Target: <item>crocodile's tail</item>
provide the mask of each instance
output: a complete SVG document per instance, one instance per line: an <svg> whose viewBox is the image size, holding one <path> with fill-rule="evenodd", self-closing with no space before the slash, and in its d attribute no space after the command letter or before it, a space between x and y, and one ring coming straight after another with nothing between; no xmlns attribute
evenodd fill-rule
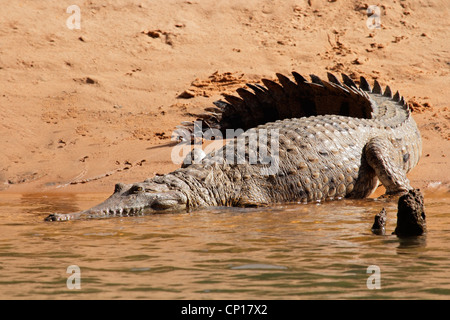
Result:
<svg viewBox="0 0 450 320"><path fill-rule="evenodd" d="M246 130L268 122L286 119L329 114L343 115L358 118L372 119L377 112L377 106L368 96L373 95L393 100L398 103L405 109L407 108L404 99L397 93L393 96L388 86L383 93L379 83L375 81L372 89L365 77L361 77L359 88L349 76L342 74L343 83L332 74L328 73L328 81L324 81L315 75L310 75L312 82L308 82L300 73L292 72L295 82L283 75L277 74L278 82L266 79L261 79L264 86L259 84L247 84L249 89L241 88L236 91L239 96L224 94L224 100L214 101L215 107L206 108L204 113L194 122L184 122L178 128L193 133L196 126L201 127L201 131L212 129L217 129L224 133L226 129L241 129ZM178 136L186 139L186 135L179 134Z"/></svg>

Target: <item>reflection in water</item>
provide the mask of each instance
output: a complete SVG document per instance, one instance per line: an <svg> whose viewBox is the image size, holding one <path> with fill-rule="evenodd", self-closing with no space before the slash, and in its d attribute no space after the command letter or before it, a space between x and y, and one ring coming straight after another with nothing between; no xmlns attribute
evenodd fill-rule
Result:
<svg viewBox="0 0 450 320"><path fill-rule="evenodd" d="M420 236L406 237L398 238L399 243L399 247L397 248L410 248L425 247L426 245L426 234Z"/></svg>
<svg viewBox="0 0 450 320"><path fill-rule="evenodd" d="M393 234L396 222L396 203L378 200L351 201L345 200L320 204L275 206L267 208L240 209L236 208L210 208L186 214L170 214L51 223L42 221L50 212L70 212L88 208L104 200L109 195L20 195L0 194L0 298L37 298L186 299L266 299L427 298L448 299L450 295L450 201L447 194L437 198L426 198L427 234L420 237L399 239ZM370 231L374 215L386 207L388 219L385 236L375 236ZM77 265L81 271L81 290L68 290L66 283L68 276L67 267ZM371 264L380 267L381 290L367 289L368 268Z"/></svg>
<svg viewBox="0 0 450 320"><path fill-rule="evenodd" d="M21 204L25 207L30 207L29 212L35 214L40 214L48 212L73 212L81 210L79 209L77 201L77 197L75 194L53 195L29 194L25 194L20 197Z"/></svg>

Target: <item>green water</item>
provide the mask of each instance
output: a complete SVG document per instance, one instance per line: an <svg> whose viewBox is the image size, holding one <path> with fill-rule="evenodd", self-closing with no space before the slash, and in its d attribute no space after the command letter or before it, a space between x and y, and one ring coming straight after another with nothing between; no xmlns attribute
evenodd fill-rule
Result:
<svg viewBox="0 0 450 320"><path fill-rule="evenodd" d="M396 224L396 203L373 200L355 201L345 200L320 204L274 206L270 208L250 209L215 208L184 214L170 214L52 223L42 221L51 212L69 212L87 208L104 200L106 195L22 195L0 194L0 298L5 299L333 299L401 298L450 299L450 196L426 197L426 208L428 232L425 236L402 240L391 234ZM374 215L386 206L388 213L387 236L373 236L370 230ZM80 273L67 273L68 266L77 266ZM379 273L372 274L368 268L373 265L378 266ZM379 284L376 289L368 289L369 284Z"/></svg>

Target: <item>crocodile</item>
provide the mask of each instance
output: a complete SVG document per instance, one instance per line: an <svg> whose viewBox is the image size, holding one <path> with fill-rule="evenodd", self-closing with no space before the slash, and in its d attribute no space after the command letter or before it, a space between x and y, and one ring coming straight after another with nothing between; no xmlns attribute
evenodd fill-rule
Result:
<svg viewBox="0 0 450 320"><path fill-rule="evenodd" d="M418 163L422 150L421 136L408 105L398 91L394 94L388 85L384 90L376 79L371 86L363 76L357 81L342 73L342 80L328 72L326 81L312 74L309 81L297 72L292 72L293 78L276 73L277 79L262 79L260 83L237 89L237 95L226 94L197 118L203 128L226 132L231 129L241 128L243 133L228 142L220 149L203 155L191 164L185 162L181 168L164 175L157 175L142 182L129 184L117 183L113 194L102 203L89 209L72 213L54 213L46 217L46 221L63 221L80 218L126 216L180 211L184 212L203 207L218 206L256 207L279 203L307 203L346 198L367 198L382 182L388 195L401 195L413 189L406 175ZM264 133L268 148L263 148L252 142L252 137L261 137ZM181 128L193 134L194 122L183 122ZM225 155L229 155L231 150L232 159L224 159Z"/></svg>

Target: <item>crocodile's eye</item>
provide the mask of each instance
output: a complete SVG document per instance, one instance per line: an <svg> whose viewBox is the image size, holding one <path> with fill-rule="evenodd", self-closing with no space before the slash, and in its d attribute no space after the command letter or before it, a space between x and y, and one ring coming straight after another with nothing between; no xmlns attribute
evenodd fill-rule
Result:
<svg viewBox="0 0 450 320"><path fill-rule="evenodd" d="M131 193L139 193L144 191L144 188L140 186L133 186L130 190Z"/></svg>

